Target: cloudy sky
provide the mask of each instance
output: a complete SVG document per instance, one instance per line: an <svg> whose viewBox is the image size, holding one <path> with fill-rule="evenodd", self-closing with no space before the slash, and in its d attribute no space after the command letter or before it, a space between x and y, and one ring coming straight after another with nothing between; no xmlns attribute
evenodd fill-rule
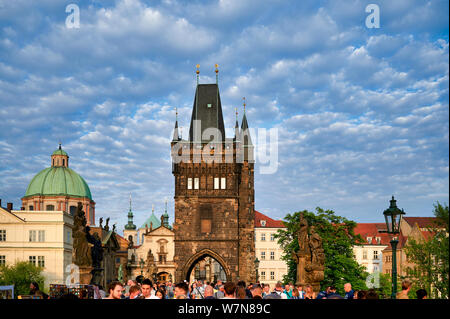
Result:
<svg viewBox="0 0 450 319"><path fill-rule="evenodd" d="M174 180L171 173L170 144L177 106L184 138L187 134L195 91L195 64L200 64L200 83L215 82L214 64L219 63L221 96L226 127L233 127L235 106L242 116L242 96L247 98L247 112L250 128L278 129L278 168L274 174L260 174L261 163L256 163L255 202L257 210L277 219L295 211L322 207L359 222L382 222L382 213L393 193L408 216L431 216L435 201L449 203L449 33L448 0L424 1L403 0L389 1L333 0L325 1L233 0L210 1L146 0L38 0L0 0L0 198L19 207L28 184L34 175L50 165L50 155L61 140L71 159L71 167L88 182L96 204L96 218L110 216L121 230L125 222L131 192L136 223L139 227L150 213L152 203L158 215L163 211L166 197L172 222ZM366 8L372 2L380 7L380 28L366 28ZM66 5L77 4L80 10L80 28L67 28Z"/></svg>

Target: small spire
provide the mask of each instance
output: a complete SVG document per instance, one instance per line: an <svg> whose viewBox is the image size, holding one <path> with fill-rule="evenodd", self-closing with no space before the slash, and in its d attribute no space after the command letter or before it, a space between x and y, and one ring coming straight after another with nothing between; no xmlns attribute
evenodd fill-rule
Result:
<svg viewBox="0 0 450 319"><path fill-rule="evenodd" d="M218 86L218 75L219 71L218 68L218 64L215 64L215 68L216 78L216 83Z"/></svg>
<svg viewBox="0 0 450 319"><path fill-rule="evenodd" d="M177 107L175 107L176 113L176 120L173 136L173 141L177 141L180 140L178 130L178 114Z"/></svg>
<svg viewBox="0 0 450 319"><path fill-rule="evenodd" d="M152 215L154 212L154 204L152 204Z"/></svg>
<svg viewBox="0 0 450 319"><path fill-rule="evenodd" d="M63 149L61 147L62 142L61 144L61 140L59 140L59 150Z"/></svg>
<svg viewBox="0 0 450 319"><path fill-rule="evenodd" d="M176 115L176 123L178 119L178 114L177 107L175 107Z"/></svg>
<svg viewBox="0 0 450 319"><path fill-rule="evenodd" d="M167 213L167 197L165 200L165 213Z"/></svg>
<svg viewBox="0 0 450 319"><path fill-rule="evenodd" d="M246 99L247 98L243 97L243 101L244 115L245 113L246 103Z"/></svg>
<svg viewBox="0 0 450 319"><path fill-rule="evenodd" d="M200 73L199 69L200 65L198 64L196 65L197 71L196 69L197 79L197 86L199 83L199 73Z"/></svg>
<svg viewBox="0 0 450 319"><path fill-rule="evenodd" d="M132 209L132 196L130 192L129 202L130 206L130 210L129 208L130 212Z"/></svg>

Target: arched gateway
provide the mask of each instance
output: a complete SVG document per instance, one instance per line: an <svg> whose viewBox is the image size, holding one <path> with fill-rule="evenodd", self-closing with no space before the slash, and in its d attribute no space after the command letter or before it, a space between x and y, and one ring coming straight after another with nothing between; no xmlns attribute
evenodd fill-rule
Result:
<svg viewBox="0 0 450 319"><path fill-rule="evenodd" d="M226 138L218 83L214 84L197 84L188 140L180 139L178 132L178 124L176 120L173 138L171 143L172 169L175 179L175 215L174 232L175 254L174 259L176 266L175 282L186 280L194 264L204 256L211 256L224 268L228 281L244 280L252 283L256 278L254 236L254 170L253 149L244 108L244 113L240 130L236 117L235 134L234 138ZM216 136L212 141L210 134Z"/></svg>

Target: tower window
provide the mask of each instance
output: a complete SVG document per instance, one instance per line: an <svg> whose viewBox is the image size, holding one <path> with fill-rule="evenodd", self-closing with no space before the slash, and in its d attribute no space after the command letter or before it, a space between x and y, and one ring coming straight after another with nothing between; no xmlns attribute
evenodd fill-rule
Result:
<svg viewBox="0 0 450 319"><path fill-rule="evenodd" d="M76 212L77 208L76 206L70 206L69 211L72 216L74 216Z"/></svg>
<svg viewBox="0 0 450 319"><path fill-rule="evenodd" d="M47 211L54 211L54 207L55 209L54 205L47 205L46 208Z"/></svg>
<svg viewBox="0 0 450 319"><path fill-rule="evenodd" d="M198 191L199 187L199 178L194 178L194 189L197 189Z"/></svg>
<svg viewBox="0 0 450 319"><path fill-rule="evenodd" d="M192 178L188 178L187 188L190 189L192 189Z"/></svg>
<svg viewBox="0 0 450 319"><path fill-rule="evenodd" d="M227 178L223 177L221 179L221 189L226 189L226 179Z"/></svg>
<svg viewBox="0 0 450 319"><path fill-rule="evenodd" d="M29 208L30 211L33 211L34 209L33 205L30 205Z"/></svg>
<svg viewBox="0 0 450 319"><path fill-rule="evenodd" d="M63 161L63 166L65 166L65 159L61 160Z"/></svg>
<svg viewBox="0 0 450 319"><path fill-rule="evenodd" d="M214 179L214 189L219 189L219 179L220 178L216 177Z"/></svg>
<svg viewBox="0 0 450 319"><path fill-rule="evenodd" d="M211 205L207 204L206 205L202 205L200 208L200 232L203 233L211 233L212 231L212 209Z"/></svg>

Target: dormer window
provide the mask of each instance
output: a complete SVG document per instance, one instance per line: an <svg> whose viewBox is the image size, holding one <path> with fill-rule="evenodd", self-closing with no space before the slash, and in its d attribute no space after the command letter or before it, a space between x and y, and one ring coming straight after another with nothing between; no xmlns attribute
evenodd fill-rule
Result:
<svg viewBox="0 0 450 319"><path fill-rule="evenodd" d="M367 237L367 242L370 243L372 242L372 237Z"/></svg>
<svg viewBox="0 0 450 319"><path fill-rule="evenodd" d="M262 227L265 227L266 225L266 221L265 220L261 220L260 222Z"/></svg>
<svg viewBox="0 0 450 319"><path fill-rule="evenodd" d="M376 241L378 245L379 244L381 243L381 238L380 237L376 237Z"/></svg>

